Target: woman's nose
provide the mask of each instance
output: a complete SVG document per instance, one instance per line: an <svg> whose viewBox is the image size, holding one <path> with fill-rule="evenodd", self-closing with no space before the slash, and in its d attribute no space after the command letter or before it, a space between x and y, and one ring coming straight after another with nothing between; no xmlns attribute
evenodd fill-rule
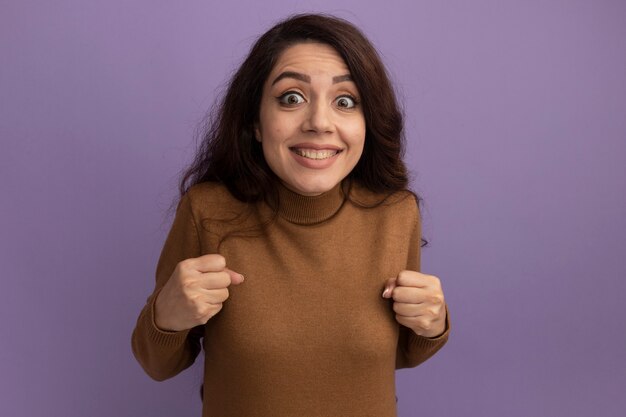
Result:
<svg viewBox="0 0 626 417"><path fill-rule="evenodd" d="M308 106L308 110L306 118L303 124L303 131L310 131L318 133L328 133L333 131L332 112L330 106L326 105L320 100L313 102Z"/></svg>

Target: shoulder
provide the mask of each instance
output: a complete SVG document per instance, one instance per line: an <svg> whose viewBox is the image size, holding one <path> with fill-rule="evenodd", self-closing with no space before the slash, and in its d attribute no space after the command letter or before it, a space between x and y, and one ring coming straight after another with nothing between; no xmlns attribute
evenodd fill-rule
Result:
<svg viewBox="0 0 626 417"><path fill-rule="evenodd" d="M412 245L418 245L421 234L421 221L418 204L418 200L415 194L407 189L387 194L374 193L361 186L353 186L350 193L350 205L355 208L350 211L360 218L362 222L367 225L367 233L374 233L381 242L387 242L382 247L395 247L402 246L407 250Z"/></svg>
<svg viewBox="0 0 626 417"><path fill-rule="evenodd" d="M188 204L195 218L203 218L207 217L218 218L226 216L230 216L234 213L239 213L246 209L247 204L236 199L222 183L214 182L205 182L194 185L190 188L181 199L181 204Z"/></svg>
<svg viewBox="0 0 626 417"><path fill-rule="evenodd" d="M192 201L201 201L207 199L215 199L217 198L225 200L229 200L231 199L237 201L228 190L224 184L218 182L208 181L209 182L204 182L191 186L185 195Z"/></svg>
<svg viewBox="0 0 626 417"><path fill-rule="evenodd" d="M350 189L350 200L353 204L367 208L380 208L385 211L390 210L404 214L411 214L413 218L419 214L418 202L415 194L409 190L403 190L394 192L390 194L376 193L371 191L360 184L354 183Z"/></svg>
<svg viewBox="0 0 626 417"><path fill-rule="evenodd" d="M370 220L374 224L378 224L390 230L395 230L400 234L420 228L421 222L417 196L409 190L401 190L390 194L374 193L361 185L355 184L351 187L349 200L352 206L363 212Z"/></svg>

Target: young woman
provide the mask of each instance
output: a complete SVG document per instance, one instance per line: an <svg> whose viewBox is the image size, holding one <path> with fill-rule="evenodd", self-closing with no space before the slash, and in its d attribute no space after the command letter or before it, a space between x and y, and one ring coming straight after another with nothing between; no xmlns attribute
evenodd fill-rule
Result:
<svg viewBox="0 0 626 417"><path fill-rule="evenodd" d="M233 79L192 166L188 169L181 183L181 200L157 267L155 289L139 317L132 339L133 353L148 374L156 380L169 379L191 365L204 349L203 416L320 416L396 416L394 369L415 366L432 356L446 342L449 330L446 307L439 279L419 272L421 237L417 198L410 192L403 158L403 122L389 79L375 49L357 28L343 20L325 15L297 15L279 23L258 39Z"/></svg>

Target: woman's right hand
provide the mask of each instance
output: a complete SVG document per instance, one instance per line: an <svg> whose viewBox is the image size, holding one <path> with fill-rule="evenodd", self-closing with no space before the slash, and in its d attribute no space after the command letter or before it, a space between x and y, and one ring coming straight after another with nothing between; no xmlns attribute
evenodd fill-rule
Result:
<svg viewBox="0 0 626 417"><path fill-rule="evenodd" d="M200 257L187 259L178 263L173 273L158 295L155 304L155 323L158 328L165 331L182 331L204 324L221 310L224 302L229 296L228 288L231 284L238 285L245 279L242 275L226 268L226 260L219 254L209 254Z"/></svg>

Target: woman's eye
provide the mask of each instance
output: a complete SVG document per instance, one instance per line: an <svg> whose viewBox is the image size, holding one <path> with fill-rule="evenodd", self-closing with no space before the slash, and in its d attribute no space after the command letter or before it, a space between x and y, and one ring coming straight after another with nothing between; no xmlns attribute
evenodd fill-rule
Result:
<svg viewBox="0 0 626 417"><path fill-rule="evenodd" d="M299 93L293 92L288 92L279 97L280 104L281 103L287 105L295 105L303 103L305 101L303 97Z"/></svg>
<svg viewBox="0 0 626 417"><path fill-rule="evenodd" d="M341 108L344 108L349 109L353 108L357 105L357 101L354 97L348 96L339 96L335 101L336 105Z"/></svg>

